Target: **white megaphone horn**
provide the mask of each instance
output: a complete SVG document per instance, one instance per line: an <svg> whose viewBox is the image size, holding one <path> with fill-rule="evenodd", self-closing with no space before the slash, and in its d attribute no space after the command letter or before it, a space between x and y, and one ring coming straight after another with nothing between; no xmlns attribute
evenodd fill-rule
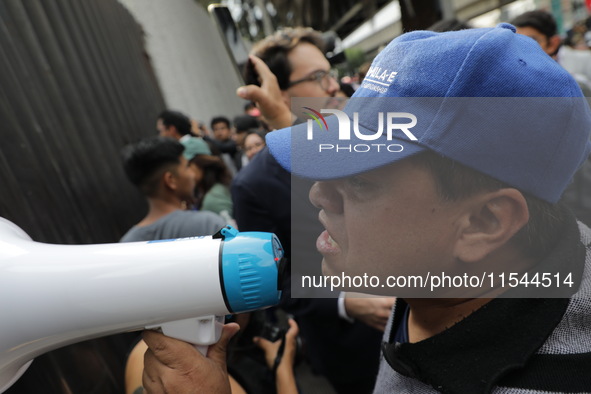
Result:
<svg viewBox="0 0 591 394"><path fill-rule="evenodd" d="M25 371L35 357L54 349L85 340L118 333L146 329L160 329L167 335L206 347L219 339L224 315L259 309L277 304L281 293L278 289L283 250L276 236L270 233L254 232L239 233L229 225L213 236L144 242L88 245L56 245L34 242L20 227L0 217L0 380L0 394L8 389Z"/></svg>

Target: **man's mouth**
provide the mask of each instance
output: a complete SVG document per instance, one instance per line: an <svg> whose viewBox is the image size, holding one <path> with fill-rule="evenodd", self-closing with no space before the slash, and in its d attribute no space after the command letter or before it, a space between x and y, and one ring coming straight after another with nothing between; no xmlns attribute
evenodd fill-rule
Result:
<svg viewBox="0 0 591 394"><path fill-rule="evenodd" d="M323 231L317 239L316 246L319 252L324 255L327 254L335 254L340 252L340 247L338 243L331 237L328 231Z"/></svg>

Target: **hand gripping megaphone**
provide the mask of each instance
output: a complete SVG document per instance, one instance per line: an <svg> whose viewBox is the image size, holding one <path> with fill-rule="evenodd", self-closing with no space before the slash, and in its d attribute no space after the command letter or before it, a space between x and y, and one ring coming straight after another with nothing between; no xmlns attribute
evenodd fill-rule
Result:
<svg viewBox="0 0 591 394"><path fill-rule="evenodd" d="M144 242L88 245L56 245L33 242L25 232L10 221L0 218L0 393L4 392L23 374L35 357L54 349L85 340L118 333L146 329L161 329L164 334L205 347L219 340L224 315L259 309L277 304L281 293L279 289L283 250L275 234L258 232L240 233L229 226L213 236Z"/></svg>

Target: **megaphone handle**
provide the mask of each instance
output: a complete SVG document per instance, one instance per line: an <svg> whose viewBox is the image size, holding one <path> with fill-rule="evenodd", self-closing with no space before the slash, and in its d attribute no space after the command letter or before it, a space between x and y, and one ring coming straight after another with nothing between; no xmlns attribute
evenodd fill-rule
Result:
<svg viewBox="0 0 591 394"><path fill-rule="evenodd" d="M215 343L219 340L224 323L225 316L208 315L210 316L205 316L164 323L157 325L145 327L148 329L155 329L159 330L165 335L191 343L205 356L209 346Z"/></svg>
<svg viewBox="0 0 591 394"><path fill-rule="evenodd" d="M207 356L207 352L209 347L209 345L195 345L195 347L203 356Z"/></svg>

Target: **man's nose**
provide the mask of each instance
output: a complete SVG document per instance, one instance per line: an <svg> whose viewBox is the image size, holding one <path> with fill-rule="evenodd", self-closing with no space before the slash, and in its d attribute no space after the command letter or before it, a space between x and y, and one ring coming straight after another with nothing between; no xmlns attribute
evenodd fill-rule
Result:
<svg viewBox="0 0 591 394"><path fill-rule="evenodd" d="M334 213L343 213L343 205L341 197L333 182L327 181L317 181L311 188L309 194L309 199L314 206L327 212Z"/></svg>
<svg viewBox="0 0 591 394"><path fill-rule="evenodd" d="M340 90L340 86L336 78L335 78L331 76L329 79L330 82L327 91L327 93L333 96Z"/></svg>

